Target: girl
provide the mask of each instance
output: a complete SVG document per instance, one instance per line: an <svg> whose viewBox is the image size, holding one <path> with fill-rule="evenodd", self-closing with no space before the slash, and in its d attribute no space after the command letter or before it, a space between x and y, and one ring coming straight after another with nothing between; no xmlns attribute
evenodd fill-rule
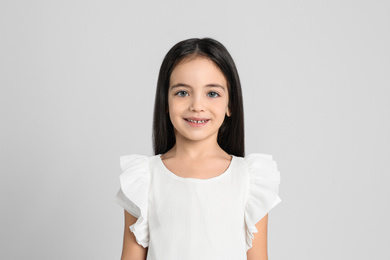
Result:
<svg viewBox="0 0 390 260"><path fill-rule="evenodd" d="M267 260L267 233L268 211L282 201L278 195L280 176L277 166L271 155L265 154L250 154L244 158L244 135L243 106L240 81L234 62L225 47L215 40L208 38L203 39L190 39L177 43L165 56L159 73L154 110L153 133L154 156L134 155L121 156L120 161L122 172L120 179L121 187L116 197L117 202L125 209L125 224L122 259L163 260L242 260L246 259Z"/></svg>

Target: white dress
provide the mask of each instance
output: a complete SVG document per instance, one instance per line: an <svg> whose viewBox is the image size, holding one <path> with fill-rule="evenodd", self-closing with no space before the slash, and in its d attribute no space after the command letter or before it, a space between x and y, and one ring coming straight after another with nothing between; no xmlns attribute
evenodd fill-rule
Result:
<svg viewBox="0 0 390 260"><path fill-rule="evenodd" d="M247 260L246 251L252 247L253 233L259 232L254 225L259 221L275 206L282 201L278 195L280 176L277 165L270 154L250 154L244 158L233 156L228 169L220 175L209 179L186 178L176 175L167 169L161 159L161 155L147 156L134 154L120 157L120 163L122 170L120 177L120 188L115 198L117 203L138 219L130 228L134 234L138 244L148 248L147 260L237 260Z"/></svg>

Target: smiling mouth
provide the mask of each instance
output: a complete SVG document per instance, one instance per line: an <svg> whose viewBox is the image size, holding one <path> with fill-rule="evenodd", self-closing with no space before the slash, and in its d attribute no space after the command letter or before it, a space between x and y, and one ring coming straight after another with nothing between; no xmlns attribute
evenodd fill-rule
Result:
<svg viewBox="0 0 390 260"><path fill-rule="evenodd" d="M199 121L185 118L186 121L198 124L204 123L208 121L209 121L209 119L203 120L197 120Z"/></svg>

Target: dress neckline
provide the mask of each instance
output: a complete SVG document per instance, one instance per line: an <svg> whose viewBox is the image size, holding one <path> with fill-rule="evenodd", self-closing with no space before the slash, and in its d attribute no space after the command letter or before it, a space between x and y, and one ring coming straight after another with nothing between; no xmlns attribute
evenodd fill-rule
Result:
<svg viewBox="0 0 390 260"><path fill-rule="evenodd" d="M177 175L168 169L163 162L161 158L162 154L158 154L160 155L156 155L158 163L163 170L164 173L173 178L181 181L194 182L212 182L221 179L230 174L231 170L232 167L236 159L236 157L235 156L230 154L231 158L232 156L230 163L228 167L224 172L217 176L210 178L204 179L188 177L182 177Z"/></svg>

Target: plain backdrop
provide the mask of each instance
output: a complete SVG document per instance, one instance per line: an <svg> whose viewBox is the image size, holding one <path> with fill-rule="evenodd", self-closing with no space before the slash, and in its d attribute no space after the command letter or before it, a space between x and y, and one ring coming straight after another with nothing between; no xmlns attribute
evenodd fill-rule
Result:
<svg viewBox="0 0 390 260"><path fill-rule="evenodd" d="M92 1L20 1L2 0L0 4L0 130L1 170L0 189L0 259L89 259L100 260L120 258L123 232L123 209L113 201L119 186L119 156L134 153L152 155L152 115L157 75L164 55L176 42L193 37L212 37L222 42L234 58L242 81L245 109L246 153L259 152L273 155L281 174L280 196L283 200L269 214L269 257L274 260L389 259L390 141L390 79L390 3L384 0L272 1Z"/></svg>

